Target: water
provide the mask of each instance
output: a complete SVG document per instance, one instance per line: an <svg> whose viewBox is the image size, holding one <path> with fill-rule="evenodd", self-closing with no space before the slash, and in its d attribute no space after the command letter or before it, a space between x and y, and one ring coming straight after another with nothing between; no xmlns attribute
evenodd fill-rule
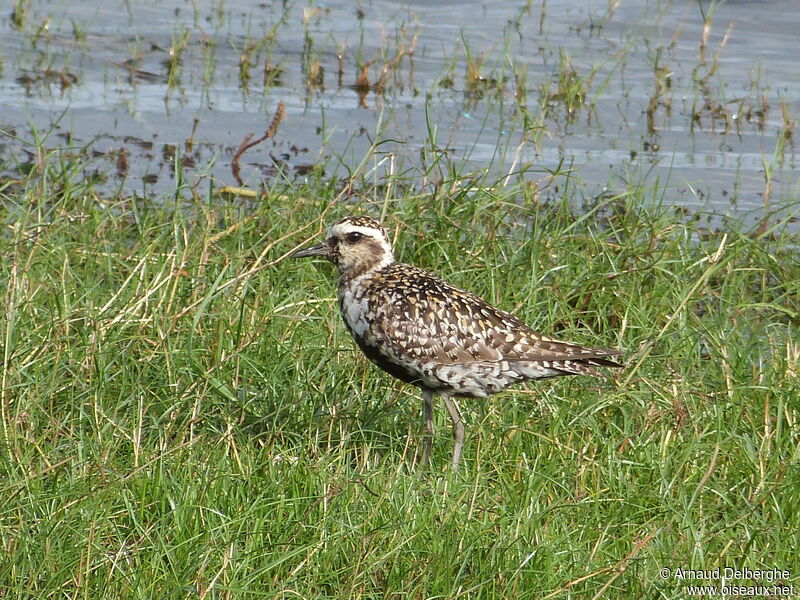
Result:
<svg viewBox="0 0 800 600"><path fill-rule="evenodd" d="M6 177L20 177L16 170L31 159L33 136L46 136L45 147L87 153L87 174L102 174L106 190L163 195L174 190L177 169L192 189L236 184L230 159L247 134L262 135L281 100L286 112L275 136L241 155L241 178L250 188L277 177L292 183L316 165L324 164L326 175L343 177L361 163L374 141L382 142L365 166L367 174L404 173L414 182L425 182L425 165L442 152L466 170L485 169L498 181L512 168L523 178L544 186L551 170L570 167L572 179L590 194L632 181L647 186L668 185L668 201L726 212L749 211L763 206L767 165L773 201L798 197L794 125L800 108L800 15L795 0L729 0L724 3L654 0L537 0L530 2L380 2L270 3L253 1L198 3L150 0L122 3L30 0L24 14L3 13L0 85L0 154ZM360 64L373 59L367 78L374 84L387 64L382 90L354 88ZM480 78L468 78L468 64L479 65ZM253 63L242 78L242 56ZM709 23L705 48L701 47L705 21ZM575 76L558 86L559 73ZM571 115L566 105L577 98Z"/></svg>

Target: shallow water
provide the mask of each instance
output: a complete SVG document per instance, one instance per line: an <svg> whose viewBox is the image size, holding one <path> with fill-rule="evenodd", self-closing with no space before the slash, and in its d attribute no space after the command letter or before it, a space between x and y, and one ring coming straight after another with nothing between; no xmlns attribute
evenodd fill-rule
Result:
<svg viewBox="0 0 800 600"><path fill-rule="evenodd" d="M364 170L375 177L390 170L424 181L423 150L430 163L432 144L465 170L486 169L498 180L512 168L524 179L543 182L551 170L571 168L570 178L590 195L632 181L648 186L668 186L666 200L730 213L757 209L764 204L765 164L770 172L772 202L799 196L794 124L800 111L800 15L795 0L729 0L724 3L653 0L537 0L530 2L343 2L281 4L242 0L194 10L191 3L152 0L118 3L31 0L24 15L3 13L0 85L0 159L7 177L29 160L34 130L48 148L86 149L90 171L107 177L101 187L131 193L165 194L174 190L177 170L188 185L205 192L210 178L216 186L236 185L230 158L248 133L263 134L280 100L287 107L275 137L248 150L241 158L241 177L248 187L276 177L293 182L314 165L324 164L326 176L344 177L363 160L374 140L382 142ZM367 78L373 85L387 64L383 89L355 89L359 65L373 59ZM574 69L577 104L568 110L569 94L558 91L558 73L568 73ZM480 63L479 77L468 78L468 63ZM701 48L705 13L709 25L706 46ZM251 63L246 80L240 67L244 55Z"/></svg>

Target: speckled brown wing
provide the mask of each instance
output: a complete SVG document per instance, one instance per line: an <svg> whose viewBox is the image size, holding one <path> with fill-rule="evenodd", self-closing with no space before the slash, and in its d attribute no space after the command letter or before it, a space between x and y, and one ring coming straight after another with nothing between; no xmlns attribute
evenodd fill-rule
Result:
<svg viewBox="0 0 800 600"><path fill-rule="evenodd" d="M560 363L566 361L577 364L565 365L564 374L579 372L591 373L591 366L621 366L607 358L622 354L618 351L584 347L556 340L537 333L516 317L492 306L477 296L454 287L427 272L407 264L395 263L374 275L382 280L379 285L371 285L373 292L377 297L370 302L374 308L373 333L394 345L410 358L430 358L443 363L460 363L496 361Z"/></svg>

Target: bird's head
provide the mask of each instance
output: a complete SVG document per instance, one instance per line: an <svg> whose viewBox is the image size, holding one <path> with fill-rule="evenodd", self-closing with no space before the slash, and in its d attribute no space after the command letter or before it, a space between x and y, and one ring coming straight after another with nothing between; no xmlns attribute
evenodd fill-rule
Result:
<svg viewBox="0 0 800 600"><path fill-rule="evenodd" d="M335 264L341 275L350 278L390 264L394 262L392 247L386 230L374 219L364 216L350 216L335 222L328 228L325 240L318 245L301 250L293 254L291 258L316 257L323 257Z"/></svg>

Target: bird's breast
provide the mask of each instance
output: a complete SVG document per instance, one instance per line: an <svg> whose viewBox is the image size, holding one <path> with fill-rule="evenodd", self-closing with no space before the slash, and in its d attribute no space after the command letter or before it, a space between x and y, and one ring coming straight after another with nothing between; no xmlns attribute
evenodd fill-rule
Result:
<svg viewBox="0 0 800 600"><path fill-rule="evenodd" d="M348 328L355 337L362 339L369 337L371 323L374 317L371 314L371 309L368 297L357 288L348 286L340 288L338 296L340 312L344 321Z"/></svg>

